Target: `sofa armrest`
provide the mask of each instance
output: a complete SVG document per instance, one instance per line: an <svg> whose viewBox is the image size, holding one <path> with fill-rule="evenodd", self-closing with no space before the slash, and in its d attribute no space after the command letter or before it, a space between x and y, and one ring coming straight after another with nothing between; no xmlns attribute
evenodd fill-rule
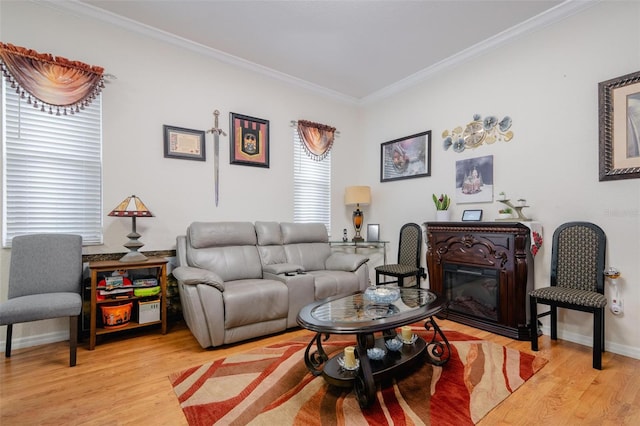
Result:
<svg viewBox="0 0 640 426"><path fill-rule="evenodd" d="M204 269L186 266L181 266L174 269L173 274L176 279L186 285L206 284L214 287L223 292L225 288L224 285L224 281L219 275L214 272Z"/></svg>
<svg viewBox="0 0 640 426"><path fill-rule="evenodd" d="M325 261L325 266L327 270L337 270L341 271L354 272L359 268L370 259L362 255L349 253L334 253Z"/></svg>
<svg viewBox="0 0 640 426"><path fill-rule="evenodd" d="M296 272L299 270L302 270L302 267L299 265L288 263L277 263L279 264L262 265L263 272L277 275L282 274Z"/></svg>
<svg viewBox="0 0 640 426"><path fill-rule="evenodd" d="M315 300L315 279L313 275L307 274L288 276L281 274L273 274L265 271L264 278L282 282L288 287L289 304L287 322L287 328L297 327L297 316L301 309Z"/></svg>

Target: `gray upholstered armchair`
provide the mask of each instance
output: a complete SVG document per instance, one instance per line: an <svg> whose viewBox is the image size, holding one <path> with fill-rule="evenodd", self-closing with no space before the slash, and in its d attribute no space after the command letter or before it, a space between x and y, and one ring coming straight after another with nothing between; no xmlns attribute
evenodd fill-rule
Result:
<svg viewBox="0 0 640 426"><path fill-rule="evenodd" d="M78 235L54 234L34 234L14 237L12 243L9 279L8 300L0 303L0 325L7 325L6 347L5 356L10 358L13 324L62 317L69 317L70 325L70 366L74 366L76 362L78 320L82 307L82 299L80 294L82 277L82 238Z"/></svg>

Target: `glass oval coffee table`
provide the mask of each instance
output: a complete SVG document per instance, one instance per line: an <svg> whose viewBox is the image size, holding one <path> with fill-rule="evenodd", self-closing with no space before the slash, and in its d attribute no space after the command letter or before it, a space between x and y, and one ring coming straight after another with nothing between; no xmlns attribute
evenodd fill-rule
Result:
<svg viewBox="0 0 640 426"><path fill-rule="evenodd" d="M373 286L365 292L358 292L344 296L338 296L311 303L300 310L297 321L300 326L317 333L309 343L305 352L305 364L313 375L322 375L329 384L344 387L354 387L360 405L365 408L374 400L376 388L375 382L387 379L400 372L406 371L426 356L428 362L437 365L445 365L451 355L449 342L433 318L446 307L446 300L427 289L413 288L400 288L392 286ZM356 366L346 365L342 352L330 359L322 346L322 341L328 340L331 334L356 334ZM429 333L428 341L414 334L409 340L403 340L396 328L415 323L425 319L424 327ZM387 289L399 292L397 300L390 301L386 294ZM385 297L377 298L370 295L383 292Z"/></svg>

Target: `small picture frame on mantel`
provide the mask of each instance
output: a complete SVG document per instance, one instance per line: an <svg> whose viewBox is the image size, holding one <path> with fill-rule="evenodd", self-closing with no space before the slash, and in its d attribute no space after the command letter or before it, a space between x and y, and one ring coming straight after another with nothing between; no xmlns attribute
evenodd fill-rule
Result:
<svg viewBox="0 0 640 426"><path fill-rule="evenodd" d="M461 220L464 221L481 221L482 217L483 211L482 209L476 209L472 210L471 209L467 210L464 210Z"/></svg>
<svg viewBox="0 0 640 426"><path fill-rule="evenodd" d="M367 241L370 242L376 242L380 241L379 236L380 238L380 225L378 224L368 224L367 227Z"/></svg>

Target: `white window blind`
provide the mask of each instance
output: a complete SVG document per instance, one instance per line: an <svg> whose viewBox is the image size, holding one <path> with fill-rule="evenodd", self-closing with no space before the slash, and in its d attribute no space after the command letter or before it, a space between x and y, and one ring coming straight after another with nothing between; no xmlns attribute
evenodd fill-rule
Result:
<svg viewBox="0 0 640 426"><path fill-rule="evenodd" d="M331 229L331 156L330 152L322 161L315 161L308 157L302 145L298 132L294 128L294 222L299 223L324 223L330 235Z"/></svg>
<svg viewBox="0 0 640 426"><path fill-rule="evenodd" d="M13 236L38 232L69 233L82 235L84 245L102 243L102 188L101 184L102 168L102 119L101 96L97 97L89 106L74 115L58 116L44 112L21 100L16 92L3 80L3 247L10 247Z"/></svg>

